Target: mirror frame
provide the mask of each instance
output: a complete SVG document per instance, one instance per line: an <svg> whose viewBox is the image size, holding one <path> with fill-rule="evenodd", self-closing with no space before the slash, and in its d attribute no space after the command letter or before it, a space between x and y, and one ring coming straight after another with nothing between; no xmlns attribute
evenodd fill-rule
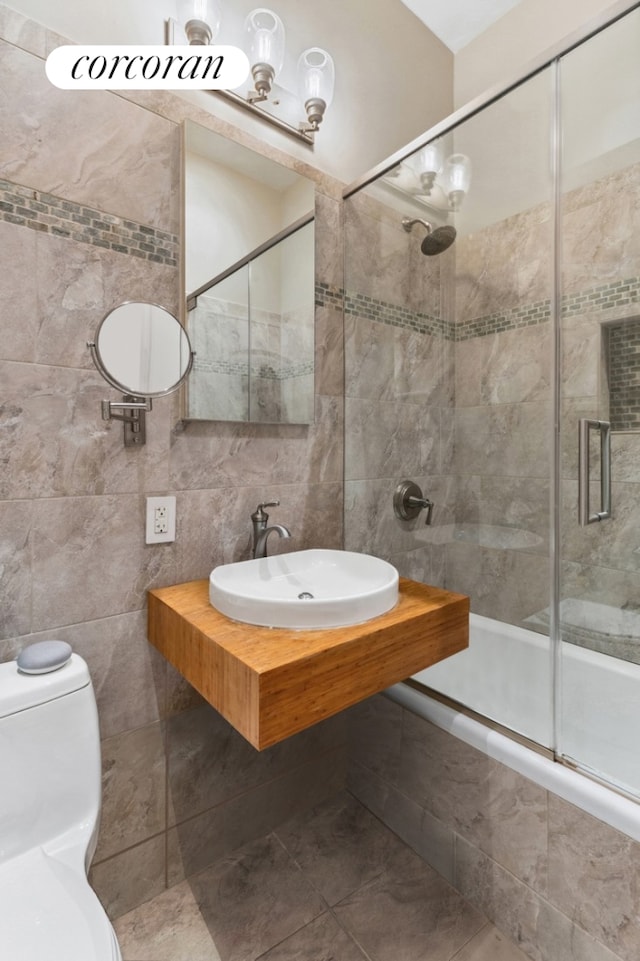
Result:
<svg viewBox="0 0 640 961"><path fill-rule="evenodd" d="M88 342L94 363L98 371L108 384L123 393L131 396L149 398L156 398L168 395L179 389L185 382L193 366L194 356L187 330L177 317L166 308L156 303L137 301L125 301L110 309L103 317L97 327L93 341ZM157 308L172 318L180 328L188 350L188 361L184 371L173 385L159 391L150 392L137 390L118 381L105 364L99 348L99 337L105 323L112 314L122 307L133 306L138 304L147 307Z"/></svg>

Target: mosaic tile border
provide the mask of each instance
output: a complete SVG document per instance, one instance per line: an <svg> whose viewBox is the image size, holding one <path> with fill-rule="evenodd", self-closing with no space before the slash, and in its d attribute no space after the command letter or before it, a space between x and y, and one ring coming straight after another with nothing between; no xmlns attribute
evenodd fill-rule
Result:
<svg viewBox="0 0 640 961"><path fill-rule="evenodd" d="M313 374L315 369L313 361L306 361L296 364L292 364L276 369L269 365L252 366L251 371L252 376L265 380L286 381Z"/></svg>
<svg viewBox="0 0 640 961"><path fill-rule="evenodd" d="M65 238L136 257L152 262L174 267L178 265L179 239L176 235L103 212L85 205L66 200L55 195L0 179L0 220L52 235Z"/></svg>
<svg viewBox="0 0 640 961"><path fill-rule="evenodd" d="M432 316L357 293L346 292L344 299L345 314L353 314L388 325L400 327L458 342L549 322L551 318L551 300L547 299L464 321L456 325ZM604 311L640 303L640 276L617 280L605 285L599 285L563 299L562 316L568 318L589 311ZM338 306L338 293L332 296ZM315 300L319 304L318 292Z"/></svg>
<svg viewBox="0 0 640 961"><path fill-rule="evenodd" d="M269 364L252 363L250 370L247 363L237 363L220 361L197 363L197 355L194 364L194 373L205 373L226 376L242 376L247 377L250 373L253 378L277 381L286 381L313 374L315 369L313 361L305 361L294 364L284 365L278 369Z"/></svg>
<svg viewBox="0 0 640 961"><path fill-rule="evenodd" d="M551 303L549 298L541 301L465 321L456 325L454 340L458 342L525 327L535 326L547 322L551 319Z"/></svg>
<svg viewBox="0 0 640 961"><path fill-rule="evenodd" d="M562 312L564 317L570 317L582 313L586 310L599 310L612 309L636 303L640 304L640 277L632 277L614 281L607 284L594 287L563 299L563 305Z"/></svg>
<svg viewBox="0 0 640 961"><path fill-rule="evenodd" d="M199 373L206 374L218 374L228 376L248 376L248 364L246 363L223 361L199 361L197 351L194 359L193 370L194 375Z"/></svg>
<svg viewBox="0 0 640 961"><path fill-rule="evenodd" d="M403 328L426 334L433 335L448 340L454 340L454 332L452 326L447 322L437 317L363 295L346 291L344 298L345 315L355 315L390 326Z"/></svg>
<svg viewBox="0 0 640 961"><path fill-rule="evenodd" d="M345 293L343 288L316 281L315 288L315 305L321 307L330 307L335 309L342 310L344 305L344 299Z"/></svg>
<svg viewBox="0 0 640 961"><path fill-rule="evenodd" d="M562 303L562 318L568 318L592 311L604 311L640 303L640 276L616 280L609 283L585 289L577 294L564 297ZM461 341L500 332L548 322L551 318L551 304L549 298L541 301L515 308L510 310L472 319L456 325L455 340Z"/></svg>

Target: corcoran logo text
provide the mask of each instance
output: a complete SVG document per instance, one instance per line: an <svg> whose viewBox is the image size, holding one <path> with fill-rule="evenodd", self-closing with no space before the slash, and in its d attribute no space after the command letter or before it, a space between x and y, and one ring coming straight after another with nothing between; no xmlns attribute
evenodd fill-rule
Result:
<svg viewBox="0 0 640 961"><path fill-rule="evenodd" d="M200 47L187 46L133 45L58 46L48 57L46 63L46 75L52 84L62 89L100 89L123 90L166 89L234 89L240 86L249 74L249 63L246 54L238 47L221 45Z"/></svg>

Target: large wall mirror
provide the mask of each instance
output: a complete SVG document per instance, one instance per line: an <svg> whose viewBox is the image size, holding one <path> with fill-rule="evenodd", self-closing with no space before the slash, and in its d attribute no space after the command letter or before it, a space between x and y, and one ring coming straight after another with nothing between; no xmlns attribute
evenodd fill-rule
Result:
<svg viewBox="0 0 640 961"><path fill-rule="evenodd" d="M185 419L304 424L314 420L314 314L315 292L314 241L314 182L191 121L183 122L183 236L186 325L195 355L193 369L185 390Z"/></svg>

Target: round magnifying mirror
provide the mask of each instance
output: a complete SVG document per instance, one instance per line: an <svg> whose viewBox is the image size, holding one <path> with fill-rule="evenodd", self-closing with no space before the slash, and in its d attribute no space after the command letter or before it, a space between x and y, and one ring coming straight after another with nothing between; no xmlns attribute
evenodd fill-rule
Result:
<svg viewBox="0 0 640 961"><path fill-rule="evenodd" d="M159 397L176 390L188 375L193 362L193 355L187 333L176 317L164 308L151 303L130 302L121 304L106 314L97 329L94 343L89 344L97 368L108 383L124 393L137 397Z"/></svg>

